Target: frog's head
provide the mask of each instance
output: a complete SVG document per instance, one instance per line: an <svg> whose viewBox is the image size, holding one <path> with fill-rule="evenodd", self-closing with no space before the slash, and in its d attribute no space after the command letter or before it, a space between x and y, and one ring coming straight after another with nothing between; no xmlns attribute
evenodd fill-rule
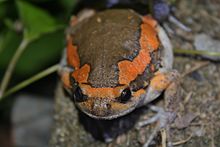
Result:
<svg viewBox="0 0 220 147"><path fill-rule="evenodd" d="M118 62L115 60L113 55L119 55L122 53L115 53L106 57L105 62L99 54L90 57L91 59L86 60L82 57L79 61L79 55L76 54L76 47L72 45L71 38L68 42L67 51L67 61L72 70L66 71L65 72L63 68L63 73L61 74L62 80L64 84L65 89L69 92L72 100L79 109L91 117L99 119L111 119L119 117L124 115L130 112L136 108L139 104L145 93L144 87L141 78L135 82L133 82L138 75L134 70L132 74L132 71L126 67L133 63L127 60L123 60ZM138 84L139 84L141 88L136 88ZM88 62L86 64L84 60ZM144 60L140 58L139 60Z"/></svg>
<svg viewBox="0 0 220 147"><path fill-rule="evenodd" d="M86 114L93 118L102 119L111 119L119 117L124 115L130 112L135 109L140 102L143 97L145 93L145 90L143 90L133 91L131 87L124 85L113 87L92 87L90 84L86 83L77 83L73 77L71 77L71 87L69 90L71 93L71 98L72 100L79 109Z"/></svg>

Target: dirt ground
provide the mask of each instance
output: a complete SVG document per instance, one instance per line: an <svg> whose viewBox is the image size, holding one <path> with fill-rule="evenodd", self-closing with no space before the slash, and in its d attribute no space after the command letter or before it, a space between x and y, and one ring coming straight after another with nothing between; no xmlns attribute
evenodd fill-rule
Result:
<svg viewBox="0 0 220 147"><path fill-rule="evenodd" d="M181 83L183 89L186 96L184 102L184 110L183 111L192 113L196 114L196 117L188 127L184 129L176 131L175 136L178 141L188 136L192 136L192 138L184 144L180 145L186 147L193 147L197 146L204 147L219 147L220 145L220 80L220 66L219 62L210 61L203 67L189 74L183 78ZM204 33L214 39L220 40L220 1L214 0L194 0L190 1L179 1L177 6L178 10L176 14L184 22L189 25L192 30L192 33L186 33L176 30L176 31L181 37L176 37L172 39L173 44L174 48L189 49L193 49L195 48L193 44L195 36L201 33ZM193 68L202 64L208 60L199 58L191 57L184 57L177 55L175 57L175 63L174 67L182 74L189 71ZM220 51L219 47L217 50Z"/></svg>
<svg viewBox="0 0 220 147"><path fill-rule="evenodd" d="M181 81L182 93L182 101L180 104L180 110L179 114L184 116L186 122L183 122L183 128L179 128L174 124L172 128L172 138L174 143L179 147L220 147L220 70L220 62L212 61L199 57L185 55L175 54L175 61L174 68L178 70L184 76ZM51 146L107 146L111 147L116 146L142 146L147 140L154 125L150 125L145 127L140 130L132 129L127 133L118 137L113 143L106 144L92 140L79 124L77 120L77 114L73 114L72 112L74 108L67 99L63 99L61 95L58 94L56 102L56 112L60 112L55 115L56 125L51 140ZM174 48L191 50L189 49L195 49L193 44L195 36L198 34L203 33L216 40L220 40L220 0L182 0L177 2L176 9L177 7L176 15L183 23L188 25L192 30L192 32L188 33L174 27L176 34L171 36L171 38ZM145 115L140 118L141 120L149 116ZM164 101L162 100L158 102L159 106ZM157 145L161 146L160 140ZM69 116L68 120L65 119Z"/></svg>

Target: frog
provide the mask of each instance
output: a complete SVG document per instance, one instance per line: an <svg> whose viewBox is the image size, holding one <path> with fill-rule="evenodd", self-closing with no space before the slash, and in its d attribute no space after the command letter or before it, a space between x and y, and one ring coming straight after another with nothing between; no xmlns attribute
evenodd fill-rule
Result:
<svg viewBox="0 0 220 147"><path fill-rule="evenodd" d="M165 128L176 118L176 107L172 104L176 101L180 75L177 71L173 69L173 52L171 43L165 31L151 15L141 15L131 9L108 9L100 12L96 12L92 10L87 10L83 12L76 17L72 17L69 28L66 34L66 49L65 49L59 72L64 89L68 92L72 101L80 111L92 118L100 120L113 120L128 114L140 107L147 106L154 111L158 111L158 115L149 120L156 120L160 121L159 128ZM165 110L163 111L150 104L156 99L165 91L164 95L166 102ZM152 140L151 138L146 145L148 146ZM145 124L149 123L148 119ZM167 119L160 119L165 117Z"/></svg>

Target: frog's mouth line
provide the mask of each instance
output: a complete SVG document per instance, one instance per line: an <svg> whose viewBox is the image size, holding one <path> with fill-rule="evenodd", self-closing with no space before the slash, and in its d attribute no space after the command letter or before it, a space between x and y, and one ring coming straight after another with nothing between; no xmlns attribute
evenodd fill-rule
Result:
<svg viewBox="0 0 220 147"><path fill-rule="evenodd" d="M105 116L101 116L92 114L82 109L78 106L77 106L81 111L90 117L96 119L108 120L115 119L119 117L123 116L133 111L136 107L135 106L129 109L116 114L109 115Z"/></svg>

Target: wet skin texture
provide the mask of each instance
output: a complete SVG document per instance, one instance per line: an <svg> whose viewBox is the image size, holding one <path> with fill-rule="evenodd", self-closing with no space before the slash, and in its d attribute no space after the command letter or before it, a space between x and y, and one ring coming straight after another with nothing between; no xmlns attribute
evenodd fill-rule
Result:
<svg viewBox="0 0 220 147"><path fill-rule="evenodd" d="M90 83L92 87L115 87L120 84L118 80L119 70L116 64L122 60L128 60L132 61L137 54L140 49L139 41L140 35L140 30L141 19L131 12L127 11L105 11L104 13L100 13L78 25L75 29L72 34L73 38L73 44L77 46L81 65L90 64L91 70L89 74L88 83ZM101 22L97 21L98 18Z"/></svg>
<svg viewBox="0 0 220 147"><path fill-rule="evenodd" d="M72 99L79 109L91 117L99 119L113 119L124 115L130 112L136 108L142 105L144 100L147 89L151 80L154 76L160 66L160 56L161 46L157 36L156 23L153 19L141 16L132 10L108 10L100 12L73 25L67 35L67 50L66 54L67 58L67 66L70 70L62 74L62 80L66 89L72 93Z"/></svg>

